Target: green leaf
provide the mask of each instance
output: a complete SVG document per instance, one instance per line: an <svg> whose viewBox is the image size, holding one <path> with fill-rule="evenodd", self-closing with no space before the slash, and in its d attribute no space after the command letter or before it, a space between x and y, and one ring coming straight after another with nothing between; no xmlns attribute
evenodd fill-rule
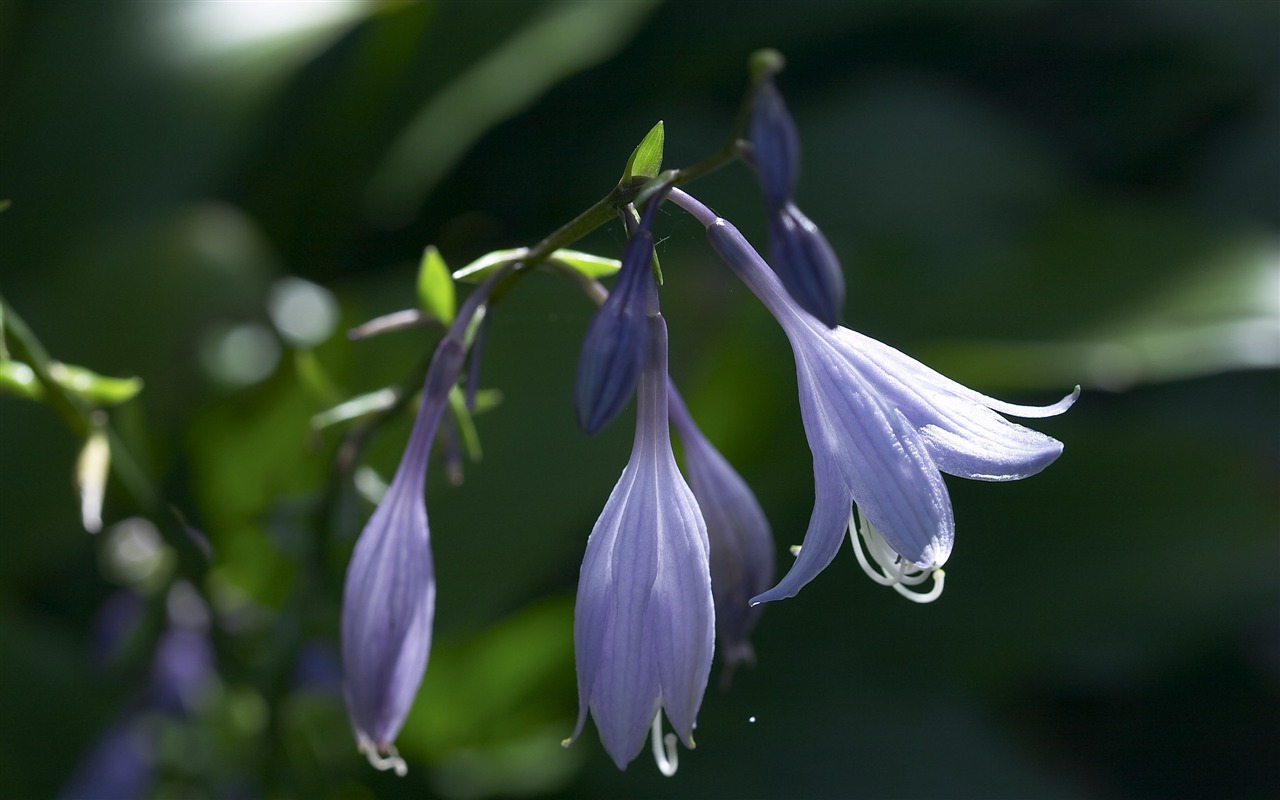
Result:
<svg viewBox="0 0 1280 800"><path fill-rule="evenodd" d="M649 180L657 176L661 169L664 145L664 124L660 120L646 135L635 149L627 161L619 185L628 185L636 179Z"/></svg>
<svg viewBox="0 0 1280 800"><path fill-rule="evenodd" d="M571 269L588 278L594 279L609 276L617 272L622 264L619 260L598 256L592 254L566 249L560 249L553 252L549 259Z"/></svg>
<svg viewBox="0 0 1280 800"><path fill-rule="evenodd" d="M10 360L0 360L0 390L6 391L17 396L33 400L41 400L43 396L43 389L34 371L26 363Z"/></svg>
<svg viewBox="0 0 1280 800"><path fill-rule="evenodd" d="M491 252L477 259L452 274L455 281L464 281L470 283L478 283L492 270L505 264L517 261L525 257L528 251L524 248L501 250Z"/></svg>
<svg viewBox="0 0 1280 800"><path fill-rule="evenodd" d="M475 463L482 459L482 451L478 432L474 424L470 410L466 407L465 394L462 388L455 385L450 391L448 398L449 406L457 424L461 440L469 459Z"/></svg>
<svg viewBox="0 0 1280 800"><path fill-rule="evenodd" d="M381 389L355 397L329 409L314 415L310 418L310 427L314 430L318 431L331 426L385 411L394 405L398 397L397 391L389 386Z"/></svg>
<svg viewBox="0 0 1280 800"><path fill-rule="evenodd" d="M436 247L432 245L425 248L421 261L417 281L418 300L421 308L448 326L453 320L456 312L456 297L454 284L446 264Z"/></svg>
<svg viewBox="0 0 1280 800"><path fill-rule="evenodd" d="M49 362L49 373L57 383L69 392L94 405L117 405L127 401L137 395L143 388L142 378L116 378L99 375L83 367L55 362Z"/></svg>

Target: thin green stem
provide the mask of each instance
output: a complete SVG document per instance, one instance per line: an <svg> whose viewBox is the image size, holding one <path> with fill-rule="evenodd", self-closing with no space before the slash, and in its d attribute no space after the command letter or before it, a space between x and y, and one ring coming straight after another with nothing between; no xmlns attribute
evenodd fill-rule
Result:
<svg viewBox="0 0 1280 800"><path fill-rule="evenodd" d="M101 429L107 438L110 452L110 468L126 492L144 513L155 518L166 513L173 524L162 526L167 532L179 527L182 532L168 537L178 554L181 571L198 585L208 565L207 557L188 531L185 521L164 501L162 492L153 484L109 421L99 423L94 410L89 408L56 380L51 371L52 360L40 340L10 304L0 297L4 323L3 335L7 338L12 357L29 365L43 389L44 400L58 415L75 436L83 439L96 429Z"/></svg>

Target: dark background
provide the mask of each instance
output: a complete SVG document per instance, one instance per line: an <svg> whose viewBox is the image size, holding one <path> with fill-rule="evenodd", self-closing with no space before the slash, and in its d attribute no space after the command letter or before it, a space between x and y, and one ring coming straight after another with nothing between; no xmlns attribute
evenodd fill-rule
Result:
<svg viewBox="0 0 1280 800"><path fill-rule="evenodd" d="M73 480L81 439L48 404L0 395L0 796L22 798L131 786L125 794L196 797L1274 797L1280 790L1280 493L1280 237L1280 6L1266 1L650 3L646 2L178 3L0 1L0 200L0 291L55 359L146 382L140 396L109 410L112 427L162 501L150 504L117 477L108 485L103 533L83 532ZM619 774L590 729L570 750L559 748L575 717L571 603L585 538L629 452L631 412L591 439L574 428L570 386L591 304L551 275L531 275L495 311L481 378L504 402L476 419L485 453L455 488L434 465L427 492L439 585L433 661L399 744L411 767L403 780L372 771L357 754L334 681L341 575L369 507L334 461L346 427L310 431L311 416L351 396L414 379L437 336L424 328L351 343L343 329L413 304L417 256L433 243L455 269L491 249L531 244L607 192L645 131L665 120L667 166L691 165L723 144L743 95L749 53L777 46L790 62L778 81L801 130L805 160L798 201L841 254L850 291L844 321L983 391L1018 402L1051 402L1079 382L1085 394L1067 415L1033 424L1066 443L1062 459L1033 480L1001 485L950 481L959 534L944 598L921 608L869 582L847 552L797 597L768 608L754 638L760 664L737 672L727 692L714 669L692 751L673 780L660 777L646 754ZM808 522L813 485L789 350L774 322L711 256L698 225L674 211L658 220L674 375L705 431L755 488L778 536L780 565ZM316 347L290 336L267 311L291 276L323 288L341 317ZM761 243L763 216L751 173L736 165L689 188ZM406 414L374 429L358 462L389 476L409 428ZM122 721L136 738L103 762L136 783L111 784L85 761ZM245 41L272 9L331 25ZM580 246L615 257L625 236L615 223ZM209 538L212 562L195 557L178 515ZM158 668L166 629L196 641Z"/></svg>

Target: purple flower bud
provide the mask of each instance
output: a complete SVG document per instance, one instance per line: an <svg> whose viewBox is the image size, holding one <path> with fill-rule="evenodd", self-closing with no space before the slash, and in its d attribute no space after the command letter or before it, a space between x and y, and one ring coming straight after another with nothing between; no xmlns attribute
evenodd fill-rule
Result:
<svg viewBox="0 0 1280 800"><path fill-rule="evenodd" d="M699 430L673 386L669 395L671 418L683 444L685 472L706 524L710 546L710 575L715 607L718 642L723 660L730 668L739 663L754 664L754 654L748 638L763 610L763 605L751 606L749 600L772 586L775 575L775 543L766 517L749 486Z"/></svg>
<svg viewBox="0 0 1280 800"><path fill-rule="evenodd" d="M627 242L617 284L591 321L583 341L576 379L574 402L578 424L587 434L593 434L614 419L626 405L637 385L645 351L646 329L645 317L648 294L652 285L651 272L653 241L648 229L642 225Z"/></svg>
<svg viewBox="0 0 1280 800"><path fill-rule="evenodd" d="M636 435L632 455L588 539L578 589L574 628L580 711L571 742L581 734L589 710L606 750L621 770L635 758L662 710L686 747L693 747L692 733L709 673L714 644L714 609L709 571L707 531L695 499L675 464L668 425L666 324L658 314L648 318L646 352L639 381Z"/></svg>
<svg viewBox="0 0 1280 800"><path fill-rule="evenodd" d="M844 276L838 259L822 232L791 201L770 212L768 240L771 266L795 301L802 307L829 327L835 327L843 308L845 297Z"/></svg>
<svg viewBox="0 0 1280 800"><path fill-rule="evenodd" d="M385 496L366 525L355 547L345 580L341 628L345 700L360 749L374 766L404 774L407 768L392 745L405 720L421 682L429 656L436 589L424 496L428 455L451 389L460 371L465 351L459 339L447 335L438 347L426 377L421 405L404 455Z"/></svg>
<svg viewBox="0 0 1280 800"><path fill-rule="evenodd" d="M781 206L793 196L799 173L800 153L798 132L784 102L771 77L764 77L756 86L749 123L748 134L753 147L752 157L763 193L768 204L773 207Z"/></svg>

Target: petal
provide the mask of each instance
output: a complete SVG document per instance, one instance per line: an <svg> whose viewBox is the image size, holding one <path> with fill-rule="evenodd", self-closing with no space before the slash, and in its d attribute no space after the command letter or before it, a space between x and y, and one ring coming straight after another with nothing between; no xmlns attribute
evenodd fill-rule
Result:
<svg viewBox="0 0 1280 800"><path fill-rule="evenodd" d="M775 578L775 545L768 521L750 487L700 431L673 387L669 395L671 418L683 442L685 473L706 525L710 548L710 573L719 649L726 665L755 661L748 637L763 611L760 607L750 607L750 598L770 587Z"/></svg>
<svg viewBox="0 0 1280 800"><path fill-rule="evenodd" d="M1033 406L1009 403L989 397L943 375L898 350L870 337L848 329L841 329L841 336L869 359L878 363L889 374L910 375L912 381L922 383L941 393L956 395L1003 414L1027 419L1048 417L1062 414L1071 407L1080 395L1080 386L1057 402L1044 406Z"/></svg>
<svg viewBox="0 0 1280 800"><path fill-rule="evenodd" d="M784 599L795 595L833 560L843 542L851 506L851 494L835 464L830 463L830 456L826 452L814 456L815 486L815 506L797 559L783 579L770 590L751 598L752 605Z"/></svg>
<svg viewBox="0 0 1280 800"><path fill-rule="evenodd" d="M859 372L840 349L830 346L830 338L805 340L793 339L802 387L801 408L812 450L828 449L830 462L840 469L856 503L901 556L923 568L940 565L949 554L954 533L950 500L941 475L915 425L898 411L889 409L880 396L880 387Z"/></svg>
<svg viewBox="0 0 1280 800"><path fill-rule="evenodd" d="M429 653L435 594L435 586L425 507L414 488L394 481L386 500L377 508L356 545L345 580L342 620L344 691L354 727L381 749L389 746L398 734L422 680Z"/></svg>
<svg viewBox="0 0 1280 800"><path fill-rule="evenodd" d="M621 769L638 754L658 706L659 687L646 624L650 595L657 567L656 549L650 531L640 527L652 522L652 514L646 514L641 498L646 492L634 457L613 491L587 543L575 609L575 651L578 673L580 712L574 739L580 734L588 708L594 718L603 745Z"/></svg>
<svg viewBox="0 0 1280 800"><path fill-rule="evenodd" d="M656 531L660 563L655 584L650 619L655 628L654 642L662 692L662 702L671 725L687 747L693 747L692 732L708 679L714 648L714 610L709 569L709 547L705 524L693 495L679 473L668 448L655 500L662 504Z"/></svg>
<svg viewBox="0 0 1280 800"><path fill-rule="evenodd" d="M1034 413L1044 413L1047 409L1005 404L969 389L890 347L849 330L842 329L835 334L836 343L869 382L874 384L888 406L897 409L921 432L929 452L938 468L947 473L970 479L1001 481L1025 478L1042 470L1062 453L1062 444L1052 437L1008 421L991 410L992 405ZM1060 413L1075 399L1073 395L1048 408Z"/></svg>

